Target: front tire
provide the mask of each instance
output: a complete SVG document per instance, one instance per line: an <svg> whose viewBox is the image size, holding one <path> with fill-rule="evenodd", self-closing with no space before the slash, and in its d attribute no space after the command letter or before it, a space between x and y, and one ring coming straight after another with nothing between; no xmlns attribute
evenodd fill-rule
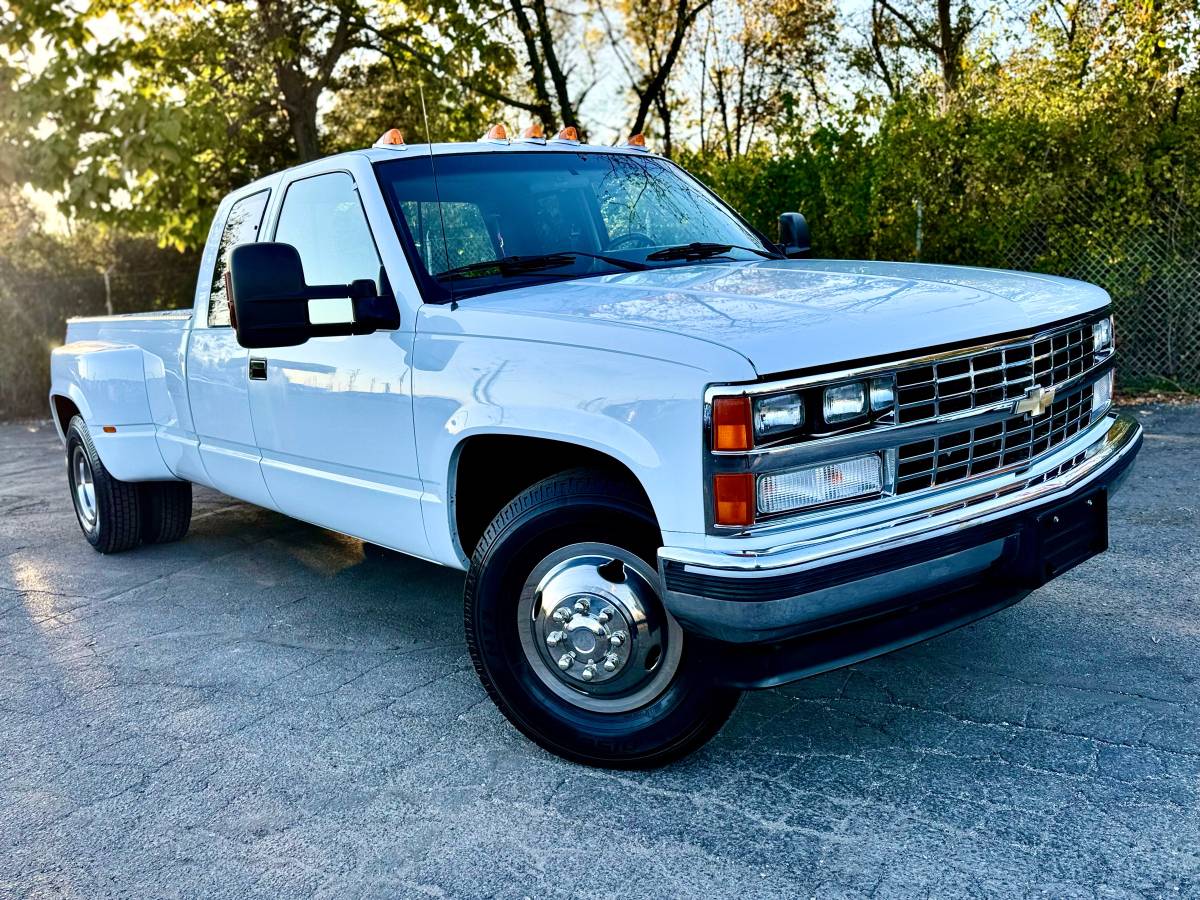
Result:
<svg viewBox="0 0 1200 900"><path fill-rule="evenodd" d="M553 754L588 765L643 769L665 764L696 750L715 735L736 707L741 692L712 685L699 643L690 641L661 603L654 563L660 540L657 526L640 493L624 480L591 470L575 470L550 477L523 492L496 516L475 550L465 585L465 630L473 664L491 699L519 730Z"/></svg>
<svg viewBox="0 0 1200 900"><path fill-rule="evenodd" d="M137 546L141 539L141 506L137 485L119 480L110 475L97 454L86 425L80 416L75 416L70 421L66 435L66 447L69 485L78 523L85 537L95 550L104 554L120 552Z"/></svg>

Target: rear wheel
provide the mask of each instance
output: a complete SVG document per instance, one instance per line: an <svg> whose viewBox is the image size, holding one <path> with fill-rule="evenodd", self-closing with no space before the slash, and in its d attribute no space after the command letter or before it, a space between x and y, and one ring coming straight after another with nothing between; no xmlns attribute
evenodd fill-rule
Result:
<svg viewBox="0 0 1200 900"><path fill-rule="evenodd" d="M736 706L740 692L712 686L699 648L690 644L659 598L654 560L659 541L658 529L641 496L623 480L588 470L576 470L546 479L517 496L491 523L474 554L466 583L465 610L467 641L477 673L495 703L517 728L552 753L591 765L641 768L665 764L703 745L718 731Z"/></svg>
<svg viewBox="0 0 1200 900"><path fill-rule="evenodd" d="M81 417L75 416L70 422L67 431L68 480L78 523L86 539L100 553L121 552L137 545L141 538L141 518L140 501L137 485L116 479L110 475L97 454L86 426Z"/></svg>
<svg viewBox="0 0 1200 900"><path fill-rule="evenodd" d="M185 481L147 482L138 484L142 516L142 540L146 543L167 543L181 540L189 530L192 513L192 484Z"/></svg>

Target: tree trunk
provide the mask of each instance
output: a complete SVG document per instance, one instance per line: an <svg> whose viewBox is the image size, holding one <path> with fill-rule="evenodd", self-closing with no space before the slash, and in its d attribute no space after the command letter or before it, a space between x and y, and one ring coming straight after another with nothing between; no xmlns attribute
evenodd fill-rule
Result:
<svg viewBox="0 0 1200 900"><path fill-rule="evenodd" d="M554 131L558 128L545 79L545 69L539 47L538 36L521 0L510 0L510 6L520 32L527 56L533 90L538 110L537 114L542 120L547 129Z"/></svg>
<svg viewBox="0 0 1200 900"><path fill-rule="evenodd" d="M554 43L554 37L549 24L545 0L532 0L537 23L543 58L554 86L560 116L564 125L579 125L578 120L569 91L568 80L559 60Z"/></svg>

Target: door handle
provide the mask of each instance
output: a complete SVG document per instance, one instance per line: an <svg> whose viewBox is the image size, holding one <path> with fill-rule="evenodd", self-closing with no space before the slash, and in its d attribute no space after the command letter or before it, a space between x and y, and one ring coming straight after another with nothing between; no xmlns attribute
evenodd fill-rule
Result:
<svg viewBox="0 0 1200 900"><path fill-rule="evenodd" d="M249 358L249 380L267 380L267 360L262 358Z"/></svg>

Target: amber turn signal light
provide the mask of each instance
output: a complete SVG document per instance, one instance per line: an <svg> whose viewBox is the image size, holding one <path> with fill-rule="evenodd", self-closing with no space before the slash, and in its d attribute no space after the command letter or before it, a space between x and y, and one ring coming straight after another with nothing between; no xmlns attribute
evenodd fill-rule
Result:
<svg viewBox="0 0 1200 900"><path fill-rule="evenodd" d="M722 397L713 399L712 410L712 432L713 450L743 451L751 449L752 424L751 419L751 405L749 397Z"/></svg>
<svg viewBox="0 0 1200 900"><path fill-rule="evenodd" d="M754 523L754 475L750 473L714 474L713 481L714 515L715 524L727 526L748 526Z"/></svg>

